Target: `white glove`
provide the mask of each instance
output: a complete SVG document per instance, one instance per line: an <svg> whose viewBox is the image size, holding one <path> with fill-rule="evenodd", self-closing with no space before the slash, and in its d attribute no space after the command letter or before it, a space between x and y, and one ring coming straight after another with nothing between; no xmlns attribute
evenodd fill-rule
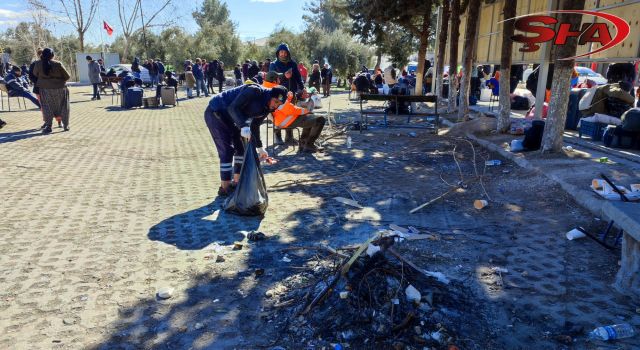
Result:
<svg viewBox="0 0 640 350"><path fill-rule="evenodd" d="M261 147L260 148L256 148L256 149L258 153L259 159L265 159L269 157L268 153Z"/></svg>
<svg viewBox="0 0 640 350"><path fill-rule="evenodd" d="M241 135L244 139L245 138L249 139L251 135L251 132L250 127L244 127L242 128L241 129Z"/></svg>

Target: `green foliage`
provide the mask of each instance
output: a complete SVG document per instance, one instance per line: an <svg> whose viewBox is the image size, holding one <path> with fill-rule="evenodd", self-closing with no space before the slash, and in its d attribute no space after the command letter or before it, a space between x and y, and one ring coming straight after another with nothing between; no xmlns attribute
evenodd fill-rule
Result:
<svg viewBox="0 0 640 350"><path fill-rule="evenodd" d="M314 59L318 59L322 63L326 60L331 66L335 75L339 77L345 78L350 74L356 73L362 65L367 65L369 57L371 56L369 49L365 46L359 43L354 42L351 36L342 30L338 30L331 33L325 33L319 42L313 49L312 54Z"/></svg>
<svg viewBox="0 0 640 350"><path fill-rule="evenodd" d="M273 57L274 60L276 56L276 48L282 43L286 43L288 46L292 57L294 61L298 62L300 61L309 62L309 50L302 37L302 35L294 33L289 29L282 27L278 27L272 32L267 41L267 46L271 51L268 57Z"/></svg>

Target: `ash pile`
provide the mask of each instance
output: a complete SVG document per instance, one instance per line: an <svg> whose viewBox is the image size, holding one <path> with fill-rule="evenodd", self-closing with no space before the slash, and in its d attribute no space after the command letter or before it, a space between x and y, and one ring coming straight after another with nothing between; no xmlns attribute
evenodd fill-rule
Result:
<svg viewBox="0 0 640 350"><path fill-rule="evenodd" d="M316 265L309 271L291 276L268 292L271 304L263 315L264 322L275 322L281 330L273 343L276 349L465 349L480 348L476 341L470 339L470 334L486 338L483 328L487 323L469 288L457 281L450 281L444 274L423 270L398 252L395 246L426 238L426 234L387 230L381 231L360 245L334 249L327 247L300 247L301 250L313 249L325 254L316 254Z"/></svg>

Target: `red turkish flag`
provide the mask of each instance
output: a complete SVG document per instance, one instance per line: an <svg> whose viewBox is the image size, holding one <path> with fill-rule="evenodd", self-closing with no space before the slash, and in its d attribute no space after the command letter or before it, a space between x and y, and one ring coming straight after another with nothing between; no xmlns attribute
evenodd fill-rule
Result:
<svg viewBox="0 0 640 350"><path fill-rule="evenodd" d="M111 36L113 33L113 28L105 21L103 21L103 26L109 36Z"/></svg>

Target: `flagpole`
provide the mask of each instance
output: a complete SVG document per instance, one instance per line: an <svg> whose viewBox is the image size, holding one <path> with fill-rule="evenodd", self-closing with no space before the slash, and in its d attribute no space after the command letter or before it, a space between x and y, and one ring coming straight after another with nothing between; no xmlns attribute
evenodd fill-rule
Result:
<svg viewBox="0 0 640 350"><path fill-rule="evenodd" d="M104 57L105 48L103 34L104 28L104 24L105 22L103 18L103 24L100 32L101 41L102 51L101 55L104 61L105 58ZM99 18L102 18L101 13L100 6L98 3L98 10L97 8Z"/></svg>

